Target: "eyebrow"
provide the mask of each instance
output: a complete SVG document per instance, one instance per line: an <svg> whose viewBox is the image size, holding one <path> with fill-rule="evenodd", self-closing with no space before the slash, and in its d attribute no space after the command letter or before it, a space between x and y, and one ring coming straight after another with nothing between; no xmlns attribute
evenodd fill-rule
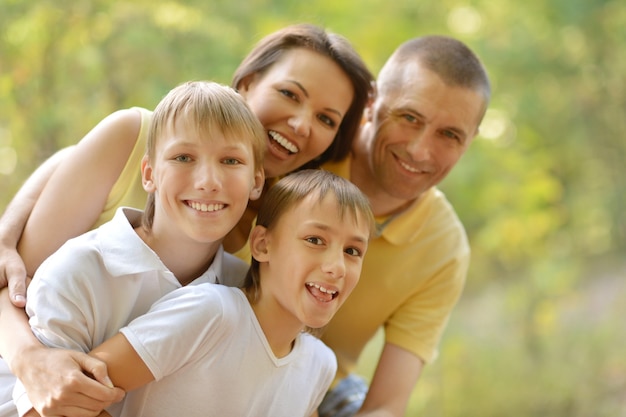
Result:
<svg viewBox="0 0 626 417"><path fill-rule="evenodd" d="M299 82L295 80L287 80L287 81L296 85L302 92L305 96L305 97L309 98L310 97L308 92L304 86ZM324 108L324 110L337 114L340 118L344 118L341 112L335 109L331 108Z"/></svg>
<svg viewBox="0 0 626 417"><path fill-rule="evenodd" d="M321 230L327 231L331 229L328 225L324 224L325 223L311 222L310 225ZM368 243L369 239L368 238L357 235L352 235L350 238L351 240L359 242L364 244Z"/></svg>

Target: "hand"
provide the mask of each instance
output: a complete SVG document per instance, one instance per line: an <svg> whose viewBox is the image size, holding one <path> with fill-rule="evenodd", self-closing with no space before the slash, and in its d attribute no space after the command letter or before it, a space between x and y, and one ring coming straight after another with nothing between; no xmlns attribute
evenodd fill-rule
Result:
<svg viewBox="0 0 626 417"><path fill-rule="evenodd" d="M18 376L23 384L34 409L43 416L89 417L98 416L102 410L110 405L123 399L125 394L123 390L114 387L107 374L106 366L103 362L84 353L75 351L40 347L35 349L29 349L25 354L24 363Z"/></svg>
<svg viewBox="0 0 626 417"><path fill-rule="evenodd" d="M11 302L17 307L24 308L26 301L26 269L23 261L16 248L4 244L0 244L0 288L8 286Z"/></svg>

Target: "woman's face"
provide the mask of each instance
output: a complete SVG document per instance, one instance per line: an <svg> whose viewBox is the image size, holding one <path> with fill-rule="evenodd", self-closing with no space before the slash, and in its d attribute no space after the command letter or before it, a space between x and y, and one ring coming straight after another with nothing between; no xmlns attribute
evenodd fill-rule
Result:
<svg viewBox="0 0 626 417"><path fill-rule="evenodd" d="M291 172L319 156L329 147L336 135L339 127L351 104L354 96L353 86L349 78L337 64L329 58L316 52L303 48L297 48L286 51L283 56L264 72L253 74L245 78L237 88L263 125L268 135L268 145L264 165L266 177L277 177Z"/></svg>

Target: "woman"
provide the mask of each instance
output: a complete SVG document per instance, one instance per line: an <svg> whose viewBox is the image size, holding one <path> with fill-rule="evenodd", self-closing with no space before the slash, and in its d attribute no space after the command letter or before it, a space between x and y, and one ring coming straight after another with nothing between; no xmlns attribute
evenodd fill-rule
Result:
<svg viewBox="0 0 626 417"><path fill-rule="evenodd" d="M371 90L373 77L361 59L345 39L312 25L291 26L273 33L259 42L235 73L233 85L244 97L267 131L268 149L264 166L267 178L276 178L303 166L314 167L327 161L341 159L349 151L352 139L360 123L361 115ZM67 240L109 220L119 205L143 208L146 196L141 185L139 168L151 113L147 110L134 108L116 112L104 119L72 149L65 152L53 168L54 174L34 188L43 188L32 211L21 237L19 249L30 277L41 261ZM11 343L2 347L2 354L27 387L48 369L44 361L34 373L32 357L27 354L12 355L28 343L32 347L33 339L27 340L28 332L23 332L24 339L12 332ZM224 245L231 251L238 249L246 239L256 210L250 206L250 213L244 216L237 231ZM28 392L36 406L45 402L44 398ZM47 379L52 382L56 376L51 372ZM31 381L21 370L34 377Z"/></svg>

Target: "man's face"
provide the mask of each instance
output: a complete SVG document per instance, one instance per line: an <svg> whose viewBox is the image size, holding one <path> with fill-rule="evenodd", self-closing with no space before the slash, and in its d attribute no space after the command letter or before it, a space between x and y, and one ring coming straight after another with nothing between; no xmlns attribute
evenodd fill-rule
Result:
<svg viewBox="0 0 626 417"><path fill-rule="evenodd" d="M477 92L470 89L446 85L439 76L414 62L404 68L404 82L398 83L398 88L383 88L367 111L367 119L361 139L367 156L369 179L378 195L390 199L389 203L401 205L414 200L431 187L441 182L467 149L478 130L478 125L484 110L484 98Z"/></svg>

